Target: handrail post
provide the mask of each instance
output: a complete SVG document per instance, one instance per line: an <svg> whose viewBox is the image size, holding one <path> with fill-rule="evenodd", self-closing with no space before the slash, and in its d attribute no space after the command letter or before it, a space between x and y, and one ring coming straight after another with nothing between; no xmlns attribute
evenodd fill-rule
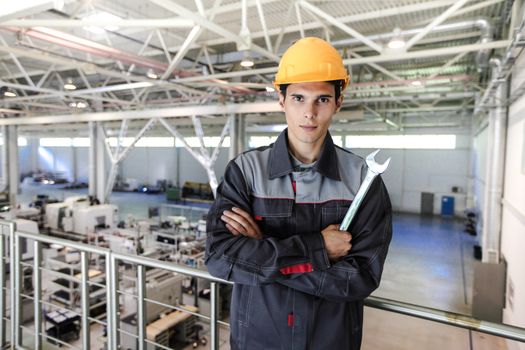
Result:
<svg viewBox="0 0 525 350"><path fill-rule="evenodd" d="M10 268L9 272L10 276L10 321L11 325L10 334L10 338L11 348L15 348L16 340L15 332L16 328L15 310L16 308L15 301L16 303L15 278L15 274L14 270L16 262L15 259L16 252L15 249L15 224L10 222L9 227L9 235L10 265L9 263Z"/></svg>
<svg viewBox="0 0 525 350"><path fill-rule="evenodd" d="M42 255L41 242L36 240L33 242L34 248L34 265L33 269L34 287L34 317L35 339L35 350L40 350L42 346L42 309L41 305L42 287L41 270L40 268Z"/></svg>
<svg viewBox="0 0 525 350"><path fill-rule="evenodd" d="M146 297L145 292L145 267L142 265L137 265L137 311L138 345L138 350L145 350L146 348L145 338L146 332L146 304L144 298Z"/></svg>
<svg viewBox="0 0 525 350"><path fill-rule="evenodd" d="M111 261L111 255L109 252L105 254L106 283L106 319L107 349L112 350L113 348L113 338L115 334L113 322L113 313L117 311L113 307L113 298L114 294L112 288L112 278L114 278Z"/></svg>
<svg viewBox="0 0 525 350"><path fill-rule="evenodd" d="M5 258L5 245L6 237L4 232L6 225L2 224L0 227L0 260L1 258L0 265L0 347L4 349L6 338L6 329L4 319L6 315L6 295L5 291L6 283L6 274L5 269L6 263Z"/></svg>
<svg viewBox="0 0 525 350"><path fill-rule="evenodd" d="M210 282L210 336L211 340L210 349L215 350L219 349L217 321L218 321L218 286L217 282Z"/></svg>
<svg viewBox="0 0 525 350"><path fill-rule="evenodd" d="M120 335L119 328L119 298L118 289L119 285L118 280L118 262L114 255L110 253L108 253L109 262L105 262L109 267L109 279L111 288L110 289L111 297L108 301L110 305L112 312L109 318L111 318L112 333L109 339L111 340L109 348L110 349L118 350L119 344Z"/></svg>
<svg viewBox="0 0 525 350"><path fill-rule="evenodd" d="M82 335L82 339L83 349L90 349L90 326L89 317L90 313L89 306L90 303L88 279L89 281L89 268L88 253L84 251L81 251L81 308L82 312L81 319Z"/></svg>
<svg viewBox="0 0 525 350"><path fill-rule="evenodd" d="M22 346L22 336L21 334L22 330L20 326L21 324L21 306L22 300L21 296L22 290L21 288L22 284L22 271L20 263L21 257L21 237L14 232L14 266L11 267L11 271L14 275L14 302L13 317L15 322L15 326L13 331L15 336L15 341L14 346L17 348Z"/></svg>

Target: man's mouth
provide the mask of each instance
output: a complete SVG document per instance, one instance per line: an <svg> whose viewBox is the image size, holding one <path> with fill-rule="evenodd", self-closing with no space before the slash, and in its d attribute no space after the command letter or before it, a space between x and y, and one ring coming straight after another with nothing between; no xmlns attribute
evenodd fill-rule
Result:
<svg viewBox="0 0 525 350"><path fill-rule="evenodd" d="M317 127L318 126L304 125L299 126L304 130L307 131L314 131Z"/></svg>

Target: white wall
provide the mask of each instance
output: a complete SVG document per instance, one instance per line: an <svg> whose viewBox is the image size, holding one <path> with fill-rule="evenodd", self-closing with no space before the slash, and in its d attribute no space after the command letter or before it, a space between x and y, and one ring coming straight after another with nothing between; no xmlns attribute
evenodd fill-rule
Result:
<svg viewBox="0 0 525 350"><path fill-rule="evenodd" d="M208 182L208 177L203 167L183 148L140 148L132 149L123 161L119 173L125 178L135 178L142 184L156 184L157 180L168 179L175 185L183 185L185 181ZM76 160L76 179L80 182L88 182L89 172L89 149L85 147L28 147L19 147L19 155L21 172L35 171L39 170L52 172L63 171L68 179L72 181L74 176L73 167L74 155ZM215 168L218 181L222 178L228 160L229 148L221 148ZM105 166L108 172L110 167L109 163ZM38 140L30 140L34 141L38 144ZM36 157L36 162L32 159Z"/></svg>
<svg viewBox="0 0 525 350"><path fill-rule="evenodd" d="M525 138L525 96L523 96L510 106L506 150L504 184L501 253L507 263L507 300L504 312L504 322L525 328L525 275L524 271L525 263L525 255L523 251L525 247ZM525 82L525 56L521 55L513 68L511 90L514 91L520 85ZM511 307L509 292L510 283L514 285L514 299ZM525 350L525 344L521 343L520 349Z"/></svg>
<svg viewBox="0 0 525 350"><path fill-rule="evenodd" d="M421 192L434 192L434 214L440 214L442 196L455 196L455 215L461 215L466 206L466 195L470 162L470 135L457 134L457 148L453 150L412 150L384 149L377 157L377 161L383 161L392 156L391 164L383 177L388 188L394 209L400 211L420 213ZM173 184L182 186L185 181L208 182L207 175L202 166L183 148L134 148L123 162L119 173L124 179L133 178L144 184L155 184L157 180L164 179L170 180ZM73 175L72 169L73 155L76 154L76 169L77 181L88 182L88 148L50 147L37 147L38 157L38 168L45 171L65 171L70 180ZM223 176L229 155L229 148L221 148L215 169L218 180ZM372 152L372 149L356 149L351 151L363 157ZM451 193L452 186L461 187L462 193ZM21 157L31 157L24 153ZM28 163L27 159L20 162Z"/></svg>
<svg viewBox="0 0 525 350"><path fill-rule="evenodd" d="M426 192L434 193L434 214L440 214L442 196L451 196L455 198L455 214L461 216L466 207L467 190L470 161L470 135L457 134L457 148L453 150L415 150L383 149L375 158L380 162L392 157L389 167L382 176L388 189L394 210L398 211L420 213L421 193ZM350 149L354 153L364 157L375 149ZM452 186L460 187L462 192L452 193Z"/></svg>
<svg viewBox="0 0 525 350"><path fill-rule="evenodd" d="M473 184L474 206L478 214L477 225L477 232L481 233L483 228L483 210L485 202L486 172L487 162L488 128L485 128L475 136L472 156ZM477 236L478 242L480 242L481 234Z"/></svg>

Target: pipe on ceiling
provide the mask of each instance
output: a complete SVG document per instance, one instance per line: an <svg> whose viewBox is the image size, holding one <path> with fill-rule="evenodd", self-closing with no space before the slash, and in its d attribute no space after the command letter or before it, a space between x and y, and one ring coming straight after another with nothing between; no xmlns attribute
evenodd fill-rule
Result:
<svg viewBox="0 0 525 350"><path fill-rule="evenodd" d="M36 27L25 30L21 30L14 27L5 27L4 29L15 33L19 33L65 47L103 57L131 64L164 72L168 69L168 65L164 63L120 50L85 39L56 30L42 27ZM200 74L178 69L173 71L174 76L185 77L197 76ZM253 91L244 87L228 86L224 85L223 88L233 90L242 93L251 93ZM218 79L211 79L209 80L220 84L222 81Z"/></svg>

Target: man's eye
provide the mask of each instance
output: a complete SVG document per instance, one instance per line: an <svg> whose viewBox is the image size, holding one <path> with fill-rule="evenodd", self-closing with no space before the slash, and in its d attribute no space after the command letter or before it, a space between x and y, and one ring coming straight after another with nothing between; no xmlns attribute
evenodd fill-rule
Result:
<svg viewBox="0 0 525 350"><path fill-rule="evenodd" d="M299 102L303 101L302 100L302 97L300 96L293 96L293 100Z"/></svg>
<svg viewBox="0 0 525 350"><path fill-rule="evenodd" d="M321 97L320 99L319 97L319 102L324 103L328 103L330 101L329 98L325 97Z"/></svg>

